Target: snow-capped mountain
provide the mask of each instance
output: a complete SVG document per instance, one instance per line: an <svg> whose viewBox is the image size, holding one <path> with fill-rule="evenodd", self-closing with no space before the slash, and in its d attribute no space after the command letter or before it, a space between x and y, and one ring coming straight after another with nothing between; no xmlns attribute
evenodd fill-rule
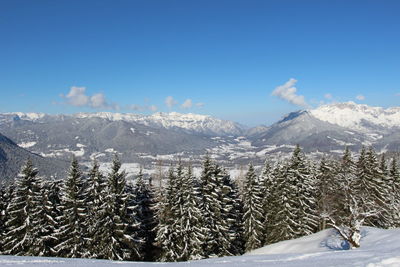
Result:
<svg viewBox="0 0 400 267"><path fill-rule="evenodd" d="M291 145L300 144L306 151L311 152L315 151L333 153L339 153L347 146L354 150L358 150L363 146L373 145L379 151L394 151L400 149L400 136L399 132L400 124L400 107L397 107L385 109L380 107L372 107L351 102L325 105L315 109L292 112L276 123L262 131L260 131L248 137L252 140L252 145L258 147L271 148L274 146Z"/></svg>
<svg viewBox="0 0 400 267"><path fill-rule="evenodd" d="M142 115L104 112L96 113L80 113L72 115L52 115L32 113L16 113L0 114L0 132L9 137L20 146L45 157L68 158L73 154L85 160L89 161L95 158L105 162L109 161L115 153L119 153L125 162L153 162L157 160L169 160L181 157L195 161L207 152L217 160L225 161L225 164L244 164L264 161L267 154L290 153L296 144L300 144L306 152L341 153L346 146L356 152L363 146L373 145L379 152L400 150L400 107L386 109L348 102L321 106L315 109L292 112L271 126L260 126L248 129L234 122L217 119L206 115L171 113L157 113L148 116Z"/></svg>
<svg viewBox="0 0 400 267"><path fill-rule="evenodd" d="M245 127L237 123L230 121L218 119L207 115L191 114L193 113L183 114L175 112L165 113L159 112L148 116L129 113L122 113L100 112L98 113L79 113L73 116L80 118L102 118L114 121L124 121L141 123L148 126L162 127L168 129L173 129L175 128L185 130L192 133L198 133L210 135L239 135L243 133L245 129Z"/></svg>
<svg viewBox="0 0 400 267"><path fill-rule="evenodd" d="M313 110L310 110L311 115L320 120L341 126L341 127L350 128L359 131L375 131L378 129L383 129L400 128L400 107L394 107L385 109L381 107L373 107L362 104L357 104L353 102L347 102L345 103L341 103L325 105Z"/></svg>

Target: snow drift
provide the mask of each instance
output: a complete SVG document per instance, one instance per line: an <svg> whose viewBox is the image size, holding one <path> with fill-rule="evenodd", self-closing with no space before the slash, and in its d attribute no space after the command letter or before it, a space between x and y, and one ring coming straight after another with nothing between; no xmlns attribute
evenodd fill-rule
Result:
<svg viewBox="0 0 400 267"><path fill-rule="evenodd" d="M29 257L5 256L0 256L0 266L12 266L17 265L22 267L43 266L73 267L86 266L122 266L148 267L162 264L164 266L233 266L237 267L258 266L340 266L395 267L400 266L400 229L384 230L365 226L362 230L362 239L360 249L347 250L347 245L338 235L334 230L328 229L312 235L292 240L284 241L255 250L242 256L217 258L190 262L172 263L117 262L102 260Z"/></svg>

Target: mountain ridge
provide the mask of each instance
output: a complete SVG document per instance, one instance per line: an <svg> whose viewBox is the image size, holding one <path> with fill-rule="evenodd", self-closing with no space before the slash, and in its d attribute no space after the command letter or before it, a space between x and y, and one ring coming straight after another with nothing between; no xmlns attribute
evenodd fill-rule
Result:
<svg viewBox="0 0 400 267"><path fill-rule="evenodd" d="M320 153L339 154L347 147L356 152L363 146L373 146L379 153L400 150L400 107L386 109L348 102L324 105L312 110L300 110L287 114L275 123L269 126L264 125L248 128L237 123L218 119L207 115L171 113L156 113L152 115L144 115L129 113L100 112L96 113L80 113L69 115L50 115L42 113L14 113L0 114L0 132L11 138L18 145L43 156L67 159L73 154L87 161L98 159L102 161L109 161L115 153L119 153L125 162L153 162L160 159L172 159L184 157L193 161L200 160L203 154L208 153L227 164L245 164L251 161L260 163L268 155L279 153L288 154L297 143L308 153Z"/></svg>

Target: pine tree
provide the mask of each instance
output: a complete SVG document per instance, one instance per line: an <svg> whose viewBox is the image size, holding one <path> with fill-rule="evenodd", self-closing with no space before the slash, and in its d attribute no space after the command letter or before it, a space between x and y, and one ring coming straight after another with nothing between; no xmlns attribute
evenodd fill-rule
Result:
<svg viewBox="0 0 400 267"><path fill-rule="evenodd" d="M388 218L387 207L386 205L387 201L385 198L388 194L387 189L385 185L384 176L380 168L376 153L371 146L365 153L365 156L363 160L364 164L360 164L362 154L360 156L358 166L358 177L356 186L357 190L357 193L361 195L362 197L361 201L367 202L371 202L375 203L375 207L378 207L381 211L379 216L371 217L366 219L366 224L372 226L381 227L385 227L388 223Z"/></svg>
<svg viewBox="0 0 400 267"><path fill-rule="evenodd" d="M121 164L117 156L115 156L112 164L111 171L107 178L107 188L105 201L102 207L101 216L99 219L99 226L96 235L100 235L98 257L113 260L132 260L141 258L139 253L142 242L136 235L140 223L138 221L136 215L131 212L135 207L131 206L133 197L127 193L126 176L125 172L120 172Z"/></svg>
<svg viewBox="0 0 400 267"><path fill-rule="evenodd" d="M8 206L10 205L14 189L14 185L12 184L7 186L6 185L2 185L0 189L0 254L4 252L5 251L4 244L4 238L7 230L6 223L9 219L10 217L7 211L8 210Z"/></svg>
<svg viewBox="0 0 400 267"><path fill-rule="evenodd" d="M55 236L59 239L59 243L55 248L58 256L78 258L83 257L88 257L89 253L87 250L87 244L86 240L87 236L87 205L85 201L86 197L85 182L82 176L77 159L73 156L68 176L63 186L61 204L62 214L59 219L59 227Z"/></svg>
<svg viewBox="0 0 400 267"><path fill-rule="evenodd" d="M259 182L261 187L262 193L263 217L264 217L263 224L263 245L268 244L268 236L271 230L271 226L273 223L273 218L275 213L274 210L275 209L274 194L277 189L276 177L273 174L273 169L268 159L264 161L264 165L259 178Z"/></svg>
<svg viewBox="0 0 400 267"><path fill-rule="evenodd" d="M249 251L253 250L262 246L264 237L264 230L263 197L262 190L258 179L255 173L254 167L250 163L245 179L244 189L243 194L244 216L244 237L246 242L245 245L245 251Z"/></svg>
<svg viewBox="0 0 400 267"><path fill-rule="evenodd" d="M266 188L269 188L268 191L270 195L265 194L264 204L264 208L268 217L266 219L264 234L266 244L271 244L279 241L288 239L290 231L290 225L288 224L289 220L286 220L290 217L287 216L292 208L287 204L290 191L288 191L289 187L285 178L286 165L281 162L277 162L272 170L270 180L265 179Z"/></svg>
<svg viewBox="0 0 400 267"><path fill-rule="evenodd" d="M101 239L101 233L97 230L101 228L101 217L103 212L102 207L106 197L107 193L106 189L107 185L104 175L100 171L98 161L93 161L92 168L89 173L86 188L87 192L86 201L88 209L87 223L88 227L87 229L88 231L87 243L89 256L95 258L99 257L99 252L102 250L99 246Z"/></svg>
<svg viewBox="0 0 400 267"><path fill-rule="evenodd" d="M136 182L133 188L132 195L134 199L133 200L136 204L134 214L137 214L137 217L140 224L137 235L144 242L141 246L140 251L141 259L147 261L151 261L155 259L155 245L154 247L156 222L155 213L155 201L153 192L151 184L145 182L143 176L142 170L141 168L136 180Z"/></svg>
<svg viewBox="0 0 400 267"><path fill-rule="evenodd" d="M40 202L38 203L37 210L35 214L35 218L33 231L36 235L36 239L35 246L31 247L30 253L29 254L37 256L52 256L56 255L56 254L53 248L59 239L55 236L57 224L57 213L54 212L54 208L53 204L50 199L51 196L50 191L51 186L49 182L42 182L40 190Z"/></svg>
<svg viewBox="0 0 400 267"><path fill-rule="evenodd" d="M296 200L298 207L296 211L296 218L294 218L299 223L295 230L298 237L311 234L315 232L318 226L318 220L316 198L316 180L312 168L306 159L304 154L298 145L297 145L294 151L291 159L288 171L289 180L293 181L295 186L297 195Z"/></svg>
<svg viewBox="0 0 400 267"><path fill-rule="evenodd" d="M176 195L178 191L177 184L178 184L177 177L174 172L174 170L171 166L169 172L166 186L164 194L161 189L160 191L161 195L157 204L157 214L158 224L156 228L156 236L155 241L160 250L159 261L175 261L180 256L176 253L175 246L178 241L174 232L173 226L176 218L174 216L173 209Z"/></svg>
<svg viewBox="0 0 400 267"><path fill-rule="evenodd" d="M222 231L219 233L220 253L221 256L228 255L240 255L244 248L243 224L243 220L237 217L243 214L243 205L240 200L238 194L237 189L235 186L226 170L217 164L214 164L214 173L216 184L220 187L216 189L217 195L217 200L219 201L221 209L218 219L220 229L227 229L226 231Z"/></svg>
<svg viewBox="0 0 400 267"><path fill-rule="evenodd" d="M225 196L223 190L223 178L225 174L220 167L215 165L207 155L203 163L203 168L200 180L200 190L202 198L201 205L202 213L204 217L204 223L203 227L205 231L205 240L203 249L206 257L215 256L221 256L232 255L230 250L232 239L236 237L229 231L230 226L228 221L226 221L226 214L230 212L223 205L222 200Z"/></svg>
<svg viewBox="0 0 400 267"><path fill-rule="evenodd" d="M396 158L393 158L391 164L390 170L388 175L390 183L389 198L390 209L389 210L389 214L391 214L391 223L390 227L395 228L396 228L400 227L400 173L397 164Z"/></svg>
<svg viewBox="0 0 400 267"><path fill-rule="evenodd" d="M299 146L296 147L289 161L276 170L275 174L277 183L274 204L276 207L276 212L273 221L274 221L270 235L269 242L275 242L294 238L315 232L318 226L317 204L316 197L316 182L314 174Z"/></svg>
<svg viewBox="0 0 400 267"><path fill-rule="evenodd" d="M334 161L327 160L324 156L320 162L320 163L317 175L317 185L316 183L317 191L316 189L317 195L317 206L319 215L326 213L327 209L329 209L330 203L336 201L335 197L336 193L334 189L335 178L337 171L337 167ZM327 228L327 222L326 218L320 216L319 230L323 230Z"/></svg>
<svg viewBox="0 0 400 267"><path fill-rule="evenodd" d="M11 201L6 211L9 217L6 223L7 230L3 241L4 249L4 254L19 255L35 255L32 250L36 245L38 232L36 232L38 219L37 217L40 205L41 179L37 176L38 170L32 166L32 162L28 160L15 181L15 189L13 193Z"/></svg>
<svg viewBox="0 0 400 267"><path fill-rule="evenodd" d="M225 196L222 205L227 212L224 212L227 222L229 222L229 235L231 246L229 250L230 254L235 255L240 255L244 253L244 247L245 243L244 234L244 224L243 220L244 214L243 207L243 203L240 197L238 186L225 171L223 171L222 184L224 185L223 190Z"/></svg>
<svg viewBox="0 0 400 267"><path fill-rule="evenodd" d="M365 199L364 195L359 193L359 180L356 174L357 172L356 165L352 159L351 154L347 147L336 175L336 179L334 190L336 191L337 197L326 210L324 216L332 227L338 231L342 238L348 242L350 248L356 248L360 246L361 234L361 228L367 219L378 214L375 203L369 199ZM358 162L360 164L360 158Z"/></svg>
<svg viewBox="0 0 400 267"><path fill-rule="evenodd" d="M203 257L202 244L204 237L202 225L202 215L199 206L199 198L198 187L196 186L191 167L189 166L186 173L182 172L181 166L178 166L177 173L178 185L180 186L180 190L176 194L176 202L173 208L174 217L176 218L174 227L177 235L178 247L177 253L180 257L176 260L184 261L197 259L201 259Z"/></svg>

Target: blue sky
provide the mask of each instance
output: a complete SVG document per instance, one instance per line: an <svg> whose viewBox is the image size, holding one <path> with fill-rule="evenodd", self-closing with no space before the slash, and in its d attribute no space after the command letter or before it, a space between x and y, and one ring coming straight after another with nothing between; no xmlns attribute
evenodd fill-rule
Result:
<svg viewBox="0 0 400 267"><path fill-rule="evenodd" d="M317 107L321 102L348 101L386 107L399 105L400 94L400 1L377 0L373 1L282 0L270 1L201 0L197 1L149 0L70 1L56 0L0 0L0 112L27 112L64 113L106 111L150 114L156 111L206 114L251 125L272 123L288 112L307 107Z"/></svg>

